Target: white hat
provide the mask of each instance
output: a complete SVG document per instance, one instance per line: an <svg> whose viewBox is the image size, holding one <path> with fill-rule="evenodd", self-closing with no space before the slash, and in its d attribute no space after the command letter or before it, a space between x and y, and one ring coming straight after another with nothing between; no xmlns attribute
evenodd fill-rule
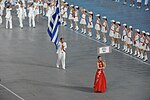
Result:
<svg viewBox="0 0 150 100"><path fill-rule="evenodd" d="M105 16L101 17L104 19L107 19L107 17Z"/></svg>
<svg viewBox="0 0 150 100"><path fill-rule="evenodd" d="M134 29L137 31L135 32L140 32L140 30L138 29Z"/></svg>
<svg viewBox="0 0 150 100"><path fill-rule="evenodd" d="M130 30L132 27L133 26L129 26Z"/></svg>
<svg viewBox="0 0 150 100"><path fill-rule="evenodd" d="M119 20L118 22L117 20L116 24L120 24Z"/></svg>
<svg viewBox="0 0 150 100"><path fill-rule="evenodd" d="M74 5L70 5L70 7L74 7Z"/></svg>
<svg viewBox="0 0 150 100"><path fill-rule="evenodd" d="M123 26L127 26L127 24L123 24Z"/></svg>
<svg viewBox="0 0 150 100"><path fill-rule="evenodd" d="M75 6L76 9L80 7L79 6Z"/></svg>
<svg viewBox="0 0 150 100"><path fill-rule="evenodd" d="M114 23L115 21L116 20L112 20L110 21Z"/></svg>
<svg viewBox="0 0 150 100"><path fill-rule="evenodd" d="M65 5L68 5L67 1L66 3L65 1Z"/></svg>
<svg viewBox="0 0 150 100"><path fill-rule="evenodd" d="M144 31L142 31L142 33L147 33Z"/></svg>
<svg viewBox="0 0 150 100"><path fill-rule="evenodd" d="M101 15L99 14L95 15L98 17Z"/></svg>
<svg viewBox="0 0 150 100"><path fill-rule="evenodd" d="M148 32L145 33L148 35L150 35L150 33Z"/></svg>
<svg viewBox="0 0 150 100"><path fill-rule="evenodd" d="M86 11L86 9L83 9L83 11Z"/></svg>
<svg viewBox="0 0 150 100"><path fill-rule="evenodd" d="M65 2L65 0L60 0L63 2Z"/></svg>
<svg viewBox="0 0 150 100"><path fill-rule="evenodd" d="M91 12L90 10L89 14L93 14L92 10Z"/></svg>

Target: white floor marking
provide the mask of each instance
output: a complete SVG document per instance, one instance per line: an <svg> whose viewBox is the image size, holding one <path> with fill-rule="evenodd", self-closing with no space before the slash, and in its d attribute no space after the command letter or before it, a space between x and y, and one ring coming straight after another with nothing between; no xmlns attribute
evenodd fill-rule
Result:
<svg viewBox="0 0 150 100"><path fill-rule="evenodd" d="M82 34L77 31L73 31L73 30L67 27L63 27L71 31L75 32L75 33L87 38L90 40L94 41L103 45L108 46L108 45L100 41L94 39L86 35ZM140 61L140 62L150 66L150 64L139 59L135 57L133 57L133 56L121 51L116 49L113 47L112 48L112 49L120 53L132 58L136 60Z"/></svg>
<svg viewBox="0 0 150 100"><path fill-rule="evenodd" d="M24 99L11 90L4 86L5 85L0 84L1 88L2 87L14 95L21 100L25 100Z"/></svg>

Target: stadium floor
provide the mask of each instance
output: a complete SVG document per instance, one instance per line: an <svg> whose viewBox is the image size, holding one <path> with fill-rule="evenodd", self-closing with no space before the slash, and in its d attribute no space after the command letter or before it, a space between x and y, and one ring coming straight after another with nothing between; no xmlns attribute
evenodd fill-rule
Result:
<svg viewBox="0 0 150 100"><path fill-rule="evenodd" d="M28 22L24 20L24 29L21 29L17 26L19 25L17 17L13 17L13 30L6 30L3 23L0 27L0 77L2 80L0 83L0 100L63 100L120 100L150 100L150 66L149 61L145 63L133 57L123 53L120 51L113 49L111 54L102 55L107 62L107 67L105 71L106 76L107 80L107 89L106 93L93 93L93 85L96 69L97 47L105 46L101 41L97 41L93 38L90 38L77 32L75 32L66 27L60 27L60 36L64 37L68 45L67 51L67 55L66 64L67 65L66 70L58 69L56 67L56 53L55 46L49 41L49 37L47 34L47 21L42 16L36 24L36 28L28 28ZM147 26L145 23L145 28L148 29L149 22ZM73 3L73 0L69 1ZM140 27L143 27L142 23ZM7 91L6 87L9 89ZM147 16L147 20L149 20ZM90 2L93 0L88 1Z"/></svg>

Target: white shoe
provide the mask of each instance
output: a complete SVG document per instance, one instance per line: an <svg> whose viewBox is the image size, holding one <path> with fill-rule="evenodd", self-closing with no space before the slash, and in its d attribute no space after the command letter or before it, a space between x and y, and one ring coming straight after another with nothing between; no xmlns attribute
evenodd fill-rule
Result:
<svg viewBox="0 0 150 100"><path fill-rule="evenodd" d="M128 48L127 53L129 53L130 52Z"/></svg>
<svg viewBox="0 0 150 100"><path fill-rule="evenodd" d="M62 68L65 70L65 67Z"/></svg>
<svg viewBox="0 0 150 100"><path fill-rule="evenodd" d="M148 11L149 9L150 8L146 8L145 11Z"/></svg>
<svg viewBox="0 0 150 100"><path fill-rule="evenodd" d="M138 55L137 54L137 52L135 50L134 56Z"/></svg>
<svg viewBox="0 0 150 100"><path fill-rule="evenodd" d="M128 2L124 2L123 5L126 5L127 3Z"/></svg>
<svg viewBox="0 0 150 100"><path fill-rule="evenodd" d="M130 55L134 54L132 53L134 52L130 51Z"/></svg>
<svg viewBox="0 0 150 100"><path fill-rule="evenodd" d="M134 5L133 3L132 7L136 6Z"/></svg>
<svg viewBox="0 0 150 100"><path fill-rule="evenodd" d="M148 60L148 58L146 58L145 57L144 62Z"/></svg>
<svg viewBox="0 0 150 100"><path fill-rule="evenodd" d="M130 4L130 8L132 5L133 4Z"/></svg>
<svg viewBox="0 0 150 100"><path fill-rule="evenodd" d="M58 64L57 67L58 68L59 68Z"/></svg>
<svg viewBox="0 0 150 100"><path fill-rule="evenodd" d="M140 57L142 60L144 58L142 54Z"/></svg>
<svg viewBox="0 0 150 100"><path fill-rule="evenodd" d="M117 44L115 44L115 48L117 48Z"/></svg>

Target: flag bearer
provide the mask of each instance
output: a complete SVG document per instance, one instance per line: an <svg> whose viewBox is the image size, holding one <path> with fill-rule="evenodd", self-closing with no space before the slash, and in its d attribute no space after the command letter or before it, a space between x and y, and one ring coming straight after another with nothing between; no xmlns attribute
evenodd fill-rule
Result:
<svg viewBox="0 0 150 100"><path fill-rule="evenodd" d="M65 43L64 38L60 38L60 42L58 44L57 55L58 53L57 65L56 63L58 69L60 65L60 61L61 62L63 70L64 68L65 70L65 66L66 52L67 45L66 42Z"/></svg>

